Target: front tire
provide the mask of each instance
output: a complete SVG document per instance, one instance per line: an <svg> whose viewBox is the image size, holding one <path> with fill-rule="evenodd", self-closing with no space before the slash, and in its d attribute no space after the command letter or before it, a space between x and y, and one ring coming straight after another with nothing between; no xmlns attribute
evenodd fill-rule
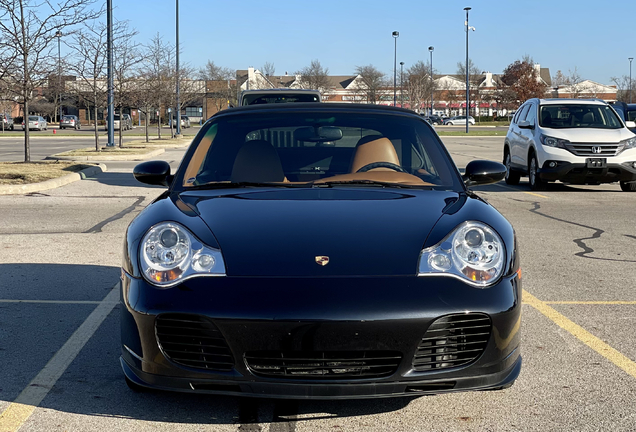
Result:
<svg viewBox="0 0 636 432"><path fill-rule="evenodd" d="M533 153L530 158L528 170L528 174L530 186L531 190L536 191L541 191L546 189L547 183L540 179L538 173L538 162L535 154Z"/></svg>
<svg viewBox="0 0 636 432"><path fill-rule="evenodd" d="M506 152L504 159L504 164L506 168L505 182L509 185L518 185L520 180L520 173L512 170L511 165L511 157L509 152Z"/></svg>
<svg viewBox="0 0 636 432"><path fill-rule="evenodd" d="M630 182L620 181L620 186L622 191L631 192L636 192L636 182Z"/></svg>

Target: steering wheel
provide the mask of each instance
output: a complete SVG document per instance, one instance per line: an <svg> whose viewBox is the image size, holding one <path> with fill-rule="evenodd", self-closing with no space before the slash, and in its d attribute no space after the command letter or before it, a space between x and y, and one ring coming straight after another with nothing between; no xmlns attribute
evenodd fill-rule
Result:
<svg viewBox="0 0 636 432"><path fill-rule="evenodd" d="M356 173L365 172L369 171L376 168L387 168L392 169L398 172L406 173L406 171L400 166L396 164L389 162L374 162L366 165L357 170Z"/></svg>

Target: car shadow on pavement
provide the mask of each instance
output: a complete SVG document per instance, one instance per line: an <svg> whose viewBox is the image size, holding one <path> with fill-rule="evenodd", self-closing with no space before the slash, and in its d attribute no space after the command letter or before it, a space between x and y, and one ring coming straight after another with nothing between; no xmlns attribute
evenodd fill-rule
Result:
<svg viewBox="0 0 636 432"><path fill-rule="evenodd" d="M84 181L94 181L109 186L132 187L138 187L160 189L167 189L162 186L145 185L136 180L131 172L113 172L107 171L96 175L96 176L85 179Z"/></svg>

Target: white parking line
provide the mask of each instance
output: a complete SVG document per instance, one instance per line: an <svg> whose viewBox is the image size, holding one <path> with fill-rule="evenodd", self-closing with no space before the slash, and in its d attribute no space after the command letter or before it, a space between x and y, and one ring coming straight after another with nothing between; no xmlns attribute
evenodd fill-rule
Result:
<svg viewBox="0 0 636 432"><path fill-rule="evenodd" d="M0 416L0 432L14 432L19 430L46 396L77 355L117 304L119 292L117 283L108 294L38 374Z"/></svg>

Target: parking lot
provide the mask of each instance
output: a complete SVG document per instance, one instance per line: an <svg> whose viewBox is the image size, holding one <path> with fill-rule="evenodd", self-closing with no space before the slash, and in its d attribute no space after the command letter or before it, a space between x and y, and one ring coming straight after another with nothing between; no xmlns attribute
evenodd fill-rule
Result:
<svg viewBox="0 0 636 432"><path fill-rule="evenodd" d="M523 371L514 386L504 391L461 393L421 397L354 401L289 401L158 393L132 393L125 384L119 364L119 294L116 288L125 229L131 219L164 189L137 184L130 174L134 163L117 162L100 175L53 190L21 196L0 196L0 365L0 432L11 431L195 430L206 431L346 431L394 430L415 431L570 431L636 431L636 252L636 194L622 192L618 185L582 186L555 185L543 193L531 192L525 178L515 187L500 183L475 189L509 219L516 229L520 247L524 293L522 332ZM475 137L444 137L444 141L460 169L473 159L501 160L503 138ZM171 150L162 155L175 169L184 150Z"/></svg>

